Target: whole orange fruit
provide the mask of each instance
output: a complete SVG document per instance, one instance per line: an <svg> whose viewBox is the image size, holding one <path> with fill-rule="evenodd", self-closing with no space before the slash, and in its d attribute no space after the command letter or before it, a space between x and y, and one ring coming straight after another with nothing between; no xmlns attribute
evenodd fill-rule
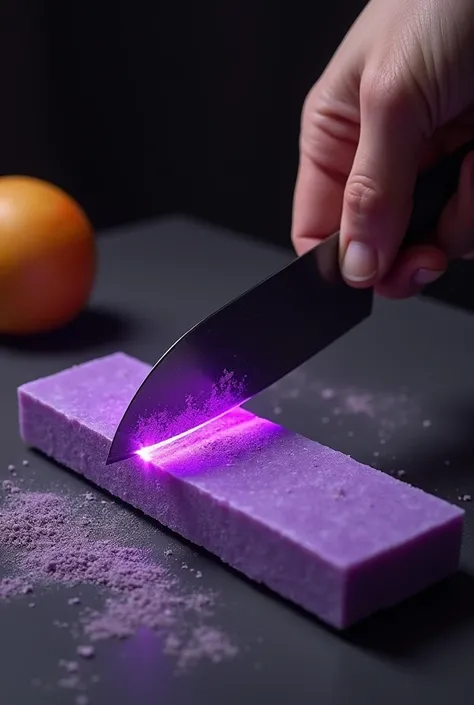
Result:
<svg viewBox="0 0 474 705"><path fill-rule="evenodd" d="M0 334L31 334L54 329L72 320L86 304L94 282L96 263L95 239L92 226L84 212L75 200L58 187L36 178L21 176L0 176Z"/></svg>

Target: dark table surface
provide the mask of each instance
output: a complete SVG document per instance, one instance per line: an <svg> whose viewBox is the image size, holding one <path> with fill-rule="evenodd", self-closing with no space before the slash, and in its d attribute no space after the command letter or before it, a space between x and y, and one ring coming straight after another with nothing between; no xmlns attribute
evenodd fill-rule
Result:
<svg viewBox="0 0 474 705"><path fill-rule="evenodd" d="M461 572L456 577L388 612L374 617L345 634L335 633L311 617L262 590L124 506L116 504L114 510L140 545L151 545L158 553L172 543L176 556L203 572L203 583L221 594L214 622L224 627L238 645L241 653L228 663L198 666L185 676L175 676L172 661L162 655L158 641L149 640L146 650L138 640L101 644L95 659L84 667L101 679L88 690L91 704L231 705L266 702L276 705L446 704L449 700L461 705L474 702L472 668L474 653L474 582L473 507L463 496L474 493L474 319L465 313L423 300L403 302L378 301L373 318L251 403L253 409L289 427L391 473L404 472L402 479L463 506L467 513ZM89 488L83 481L22 447L17 428L16 387L21 383L119 349L152 363L162 351L193 323L287 261L289 254L183 218L118 229L100 239L100 273L90 309L65 331L29 343L0 342L0 480L9 478L8 465L29 457L30 466L19 471L35 489L60 488L79 497ZM7 705L73 703L75 695L57 687L59 659L73 657L76 643L68 630L58 628L56 622L70 618L69 590L60 588L35 595L36 609L28 609L29 596L0 606L0 703ZM83 601L95 602L95 589L83 590Z"/></svg>

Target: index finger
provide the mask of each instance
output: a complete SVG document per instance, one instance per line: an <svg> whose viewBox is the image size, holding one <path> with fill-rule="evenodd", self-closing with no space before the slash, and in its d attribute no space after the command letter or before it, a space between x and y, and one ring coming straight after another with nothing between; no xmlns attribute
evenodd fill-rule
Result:
<svg viewBox="0 0 474 705"><path fill-rule="evenodd" d="M323 101L320 97L323 88L316 87L308 98L303 112L300 142L300 158L293 203L292 240L297 253L302 254L323 239L338 230L341 218L345 185L355 156L359 135L359 124L357 115L349 117Z"/></svg>

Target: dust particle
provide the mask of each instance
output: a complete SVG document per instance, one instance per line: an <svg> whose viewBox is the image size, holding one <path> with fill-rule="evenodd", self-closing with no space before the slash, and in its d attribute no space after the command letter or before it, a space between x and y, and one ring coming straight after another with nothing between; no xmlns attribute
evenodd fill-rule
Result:
<svg viewBox="0 0 474 705"><path fill-rule="evenodd" d="M89 645L81 645L77 647L76 652L80 657L87 659L93 658L95 655L95 650L93 646Z"/></svg>

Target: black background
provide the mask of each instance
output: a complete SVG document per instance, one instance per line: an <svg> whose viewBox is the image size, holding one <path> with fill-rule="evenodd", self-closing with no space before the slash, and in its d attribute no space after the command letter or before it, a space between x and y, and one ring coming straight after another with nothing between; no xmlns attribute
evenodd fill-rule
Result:
<svg viewBox="0 0 474 705"><path fill-rule="evenodd" d="M364 4L363 0L295 0L291 2L256 0L171 1L120 0L3 0L0 6L1 107L0 112L0 174L23 173L51 180L73 194L83 205L97 228L166 212L189 212L244 232L288 244L293 184L296 172L300 114L304 97Z"/></svg>

